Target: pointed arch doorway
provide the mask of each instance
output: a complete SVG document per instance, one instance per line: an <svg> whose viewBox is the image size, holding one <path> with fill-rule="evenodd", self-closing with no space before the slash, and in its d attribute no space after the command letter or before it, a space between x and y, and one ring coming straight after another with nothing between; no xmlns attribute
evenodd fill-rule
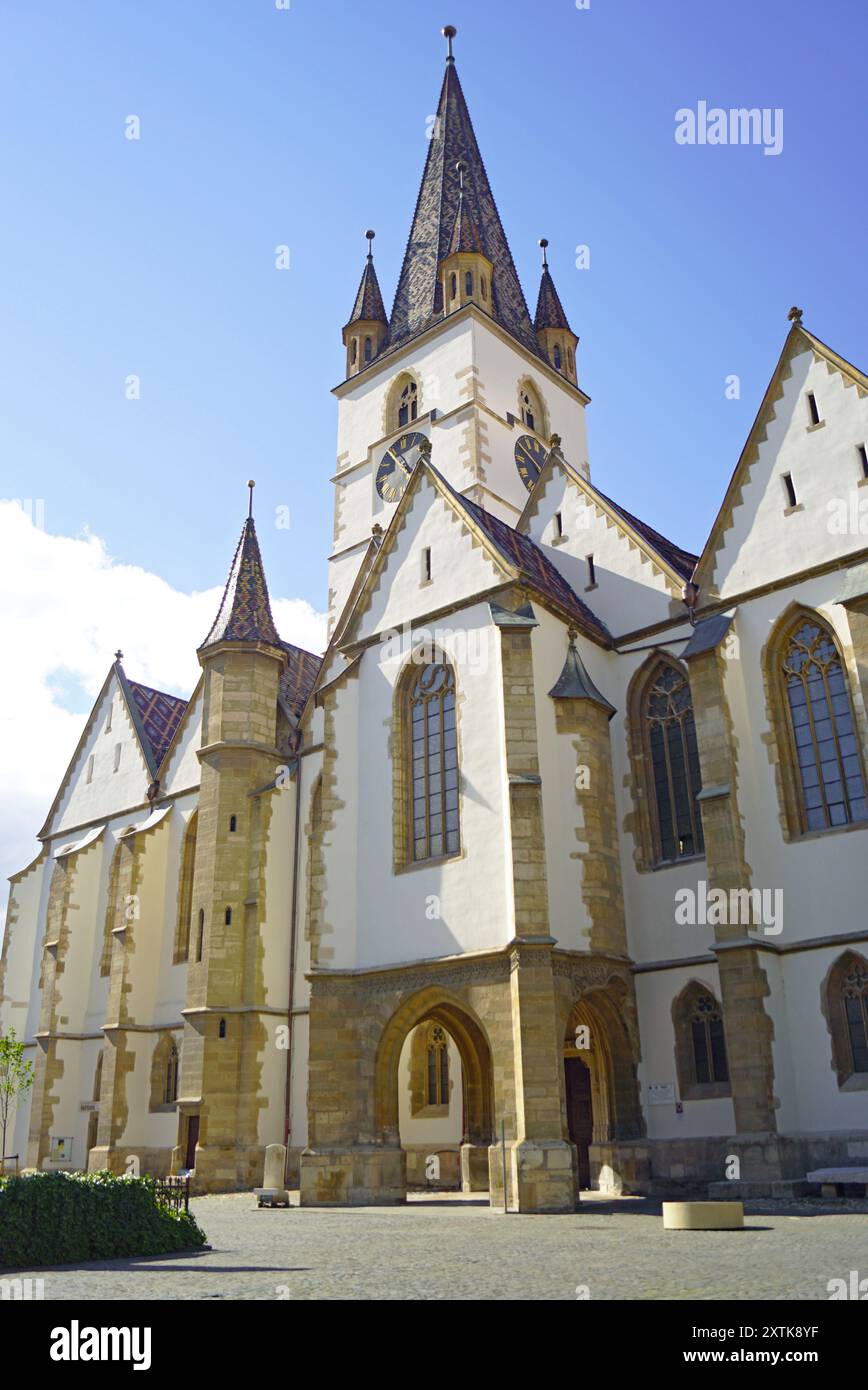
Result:
<svg viewBox="0 0 868 1390"><path fill-rule="evenodd" d="M579 1187L608 1190L608 1179L601 1183L602 1169L611 1165L614 1148L620 1141L633 1140L643 1134L633 1051L629 1035L622 1017L624 1000L616 985L611 984L584 994L569 1011L563 1042L564 1072L564 1129L577 1151Z"/></svg>

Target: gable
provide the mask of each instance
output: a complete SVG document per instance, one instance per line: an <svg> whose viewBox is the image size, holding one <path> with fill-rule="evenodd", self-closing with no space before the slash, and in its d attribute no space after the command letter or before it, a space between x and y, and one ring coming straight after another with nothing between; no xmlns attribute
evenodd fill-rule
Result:
<svg viewBox="0 0 868 1390"><path fill-rule="evenodd" d="M795 329L789 337L728 490L698 569L698 580L708 596L727 597L793 575L864 549L868 540L868 496L861 485L865 476L856 446L868 442L868 390L861 375L801 329ZM813 424L808 399L813 393L821 423ZM791 505L784 476L790 475L797 502Z"/></svg>
<svg viewBox="0 0 868 1390"><path fill-rule="evenodd" d="M423 614L459 606L474 596L508 581L510 573L475 536L457 508L440 492L427 470L418 469L397 511L347 633L355 642L411 622ZM431 580L425 579L424 550L431 550Z"/></svg>
<svg viewBox="0 0 868 1390"><path fill-rule="evenodd" d="M160 769L161 793L165 795L196 787L200 785L200 764L196 753L202 744L203 690L204 683L201 678L185 709L183 717L175 733L173 741L168 749L164 764Z"/></svg>
<svg viewBox="0 0 868 1390"><path fill-rule="evenodd" d="M140 805L145 799L151 776L118 675L114 666L94 706L41 835L54 834L110 816L125 808Z"/></svg>
<svg viewBox="0 0 868 1390"><path fill-rule="evenodd" d="M631 527L607 500L554 459L538 480L521 524L569 583L613 633L634 630L669 618L685 616L678 580L633 532ZM587 556L593 556L595 587L591 588ZM558 532L556 515L561 514L562 536Z"/></svg>

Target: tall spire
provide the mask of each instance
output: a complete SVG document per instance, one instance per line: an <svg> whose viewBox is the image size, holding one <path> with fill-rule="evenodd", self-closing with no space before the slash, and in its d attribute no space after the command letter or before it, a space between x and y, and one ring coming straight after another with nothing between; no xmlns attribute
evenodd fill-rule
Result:
<svg viewBox="0 0 868 1390"><path fill-rule="evenodd" d="M282 645L273 620L262 559L252 514L253 490L254 484L251 480L248 484L250 492L249 513L244 523L216 619L199 650L221 642L262 643L278 647Z"/></svg>
<svg viewBox="0 0 868 1390"><path fill-rule="evenodd" d="M463 165L462 222L475 230L480 250L493 265L491 315L528 350L539 356L540 350L478 146L452 54L453 25L444 30L448 43L446 68L413 220L396 292L389 333L389 346L396 346L423 331L441 317L444 308L438 268L450 250L459 210L460 179L459 164Z"/></svg>

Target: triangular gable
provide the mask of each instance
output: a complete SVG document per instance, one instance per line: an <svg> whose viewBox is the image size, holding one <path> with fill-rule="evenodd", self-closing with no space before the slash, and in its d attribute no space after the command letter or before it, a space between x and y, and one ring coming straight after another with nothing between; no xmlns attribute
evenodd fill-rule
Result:
<svg viewBox="0 0 868 1390"><path fill-rule="evenodd" d="M785 385L792 373L792 361L810 349L814 361L824 361L828 371L840 373L846 387L854 387L859 397L868 396L868 376L825 344L796 320L791 327L728 485L722 502L697 565L694 578L706 598L719 592L715 582L717 561L724 542L725 533L732 526L733 512L742 504L744 488L758 459L761 446L768 439L768 428L776 416L776 407L784 395Z"/></svg>
<svg viewBox="0 0 868 1390"><path fill-rule="evenodd" d="M680 597L683 585L692 572L696 557L671 542L602 493L566 461L557 449L552 449L535 483L516 528L520 532L530 534L533 520L537 514L549 480L556 469L571 483L594 509L631 549L638 550L656 574L663 576L673 597Z"/></svg>
<svg viewBox="0 0 868 1390"><path fill-rule="evenodd" d="M144 734L140 715L119 662L114 661L92 708L38 838L42 839L53 833L56 828L72 829L76 823L75 817L66 824L70 796L83 774L85 754L97 751L96 730L103 716L107 716L109 705L114 704L113 691L117 688L121 697L119 704L121 709L127 716L130 737L127 741L132 744L138 758L138 767L134 770L124 769L124 775L119 786L128 785L128 774L132 776L141 791L125 800L121 798L123 805L132 805L143 799L148 783L154 776L152 765L153 753ZM83 812L81 822L110 813L102 803L106 799L101 797L99 805L94 804L93 815ZM97 801L97 791L84 795L84 802ZM115 736L110 741L111 748L121 741Z"/></svg>
<svg viewBox="0 0 868 1390"><path fill-rule="evenodd" d="M166 748L157 772L162 794L168 794L200 785L200 766L196 753L201 744L201 732L203 705L204 674L199 679L175 727L171 741Z"/></svg>

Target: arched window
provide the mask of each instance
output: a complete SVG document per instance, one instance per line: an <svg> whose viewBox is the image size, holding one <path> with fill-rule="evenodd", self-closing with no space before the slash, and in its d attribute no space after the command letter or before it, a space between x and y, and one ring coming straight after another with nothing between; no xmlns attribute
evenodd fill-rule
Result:
<svg viewBox="0 0 868 1390"><path fill-rule="evenodd" d="M847 678L833 633L816 615L801 614L787 629L780 651L778 678L781 682L788 740L788 761L798 805L798 822L802 833L827 829L868 819L865 783Z"/></svg>
<svg viewBox="0 0 868 1390"><path fill-rule="evenodd" d="M868 960L851 949L840 956L829 971L821 993L823 1011L832 1039L833 1066L836 1073L839 1087L846 1089L868 1089Z"/></svg>
<svg viewBox="0 0 868 1390"><path fill-rule="evenodd" d="M452 273L450 280L450 296L453 301L457 295L457 278L455 273Z"/></svg>
<svg viewBox="0 0 868 1390"><path fill-rule="evenodd" d="M417 383L410 379L400 392L398 411L398 427L405 426L417 419L418 399Z"/></svg>
<svg viewBox="0 0 868 1390"><path fill-rule="evenodd" d="M364 342L364 359L365 363L369 363L372 358L372 341L370 336L366 336Z"/></svg>
<svg viewBox="0 0 868 1390"><path fill-rule="evenodd" d="M357 360L357 348L358 340L354 336L351 341L351 363L355 364Z"/></svg>
<svg viewBox="0 0 868 1390"><path fill-rule="evenodd" d="M697 799L701 784L691 693L686 673L670 661L661 661L653 671L646 685L640 711L647 753L648 793L651 806L655 860L664 863L704 852L703 830Z"/></svg>
<svg viewBox="0 0 868 1390"><path fill-rule="evenodd" d="M201 962L203 955L204 925L204 910L200 909L198 916L197 945L196 952L196 961Z"/></svg>
<svg viewBox="0 0 868 1390"><path fill-rule="evenodd" d="M225 925L231 925L232 921L232 908L229 906L225 907L224 920Z"/></svg>
<svg viewBox="0 0 868 1390"><path fill-rule="evenodd" d="M180 1066L180 1054L178 1044L172 1034L166 1033L160 1039L154 1049L152 1058L149 1107L151 1111L163 1111L174 1108L178 1097Z"/></svg>
<svg viewBox="0 0 868 1390"><path fill-rule="evenodd" d="M225 1039L227 1034L226 1019L222 1017L219 1022L218 1033L220 1039Z"/></svg>
<svg viewBox="0 0 868 1390"><path fill-rule="evenodd" d="M471 296L473 291L473 287L472 272L468 270L465 273L465 292L467 296Z"/></svg>
<svg viewBox="0 0 868 1390"><path fill-rule="evenodd" d="M487 299L487 283L486 278L483 274L480 278L481 288L481 295L483 300Z"/></svg>
<svg viewBox="0 0 868 1390"><path fill-rule="evenodd" d="M179 1062L179 1056L177 1046L172 1042L165 1068L165 1080L163 1100L165 1104L173 1104L177 1101Z"/></svg>
<svg viewBox="0 0 868 1390"><path fill-rule="evenodd" d="M186 961L189 957L193 889L196 849L198 813L194 811L191 816L184 836L178 897L179 905L175 955L175 963Z"/></svg>
<svg viewBox="0 0 868 1390"><path fill-rule="evenodd" d="M459 852L460 845L458 799L458 762L454 672L448 663L436 660L413 666L414 677L406 687L405 724L409 732L410 776L411 859L416 862Z"/></svg>
<svg viewBox="0 0 868 1390"><path fill-rule="evenodd" d="M541 399L533 386L529 383L524 383L520 389L519 395L520 413L522 421L527 427L539 434L545 434L545 418Z"/></svg>
<svg viewBox="0 0 868 1390"><path fill-rule="evenodd" d="M560 371L562 363L560 344L555 344L553 351L553 363L556 370Z"/></svg>
<svg viewBox="0 0 868 1390"><path fill-rule="evenodd" d="M447 1035L442 1026L436 1024L431 1027L428 1036L426 1058L427 1067L426 1074L426 1084L427 1104L431 1106L437 1105L449 1106L449 1064Z"/></svg>
<svg viewBox="0 0 868 1390"><path fill-rule="evenodd" d="M568 345L567 350L567 358L568 370L571 371L573 370L573 356L571 348Z"/></svg>
<svg viewBox="0 0 868 1390"><path fill-rule="evenodd" d="M697 981L691 981L674 1001L672 1010L676 1047L676 1067L681 1098L686 1099L712 1098L730 1094L730 1080L722 1009L711 989Z"/></svg>

